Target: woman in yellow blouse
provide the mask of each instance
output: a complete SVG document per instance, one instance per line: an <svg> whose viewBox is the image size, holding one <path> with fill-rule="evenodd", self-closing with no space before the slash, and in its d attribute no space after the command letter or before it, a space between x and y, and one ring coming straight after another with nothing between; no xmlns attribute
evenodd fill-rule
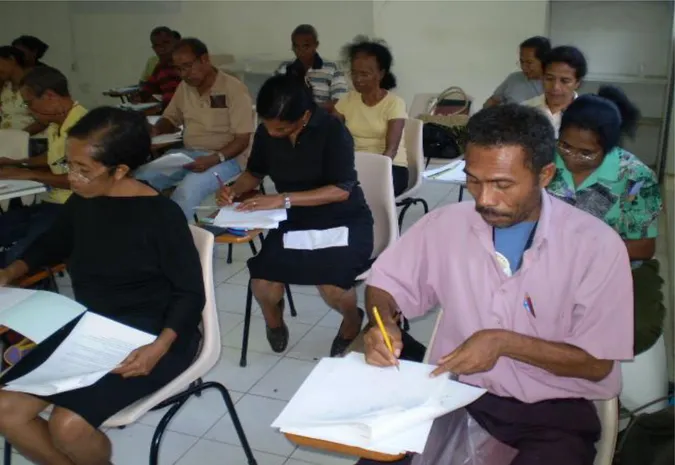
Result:
<svg viewBox="0 0 675 465"><path fill-rule="evenodd" d="M27 132L32 136L38 135L44 131L45 125L37 122L26 105L19 91L19 84L26 73L26 69L24 55L19 49L9 46L2 46L0 49L0 82L5 82L0 91L0 129L19 129Z"/></svg>
<svg viewBox="0 0 675 465"><path fill-rule="evenodd" d="M395 196L402 194L408 187L408 166L403 132L407 116L405 100L389 91L396 87L396 79L391 70L393 59L391 52L383 43L357 38L355 42L346 46L344 52L351 65L351 77L354 89L338 101L335 107L336 112L344 121L354 140L356 152L370 152L390 157L393 161L393 177Z"/></svg>

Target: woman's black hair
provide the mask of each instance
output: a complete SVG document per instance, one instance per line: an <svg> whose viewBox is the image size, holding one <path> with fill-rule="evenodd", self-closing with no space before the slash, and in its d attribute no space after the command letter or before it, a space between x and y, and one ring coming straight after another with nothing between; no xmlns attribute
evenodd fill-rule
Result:
<svg viewBox="0 0 675 465"><path fill-rule="evenodd" d="M49 48L49 45L48 45L37 37L28 35L22 35L14 40L11 45L16 47L17 46L22 46L34 52L36 57L36 62L42 58Z"/></svg>
<svg viewBox="0 0 675 465"><path fill-rule="evenodd" d="M545 58L546 54L550 53L551 47L550 41L548 38L541 36L535 36L527 39L520 44L521 49L525 48L529 48L534 49L536 58L541 61Z"/></svg>
<svg viewBox="0 0 675 465"><path fill-rule="evenodd" d="M258 93L256 101L256 110L260 118L266 120L277 119L288 122L294 122L300 120L307 111L312 111L316 108L311 89L305 80L291 74L285 74L271 77L264 83Z"/></svg>
<svg viewBox="0 0 675 465"><path fill-rule="evenodd" d="M575 70L575 76L577 80L581 80L586 76L588 68L586 59L583 53L577 48L573 46L560 46L552 48L542 61L542 66L544 70L553 63L564 63Z"/></svg>
<svg viewBox="0 0 675 465"><path fill-rule="evenodd" d="M622 136L634 137L640 117L640 111L628 98L620 88L612 86L601 86L597 95L588 94L578 97L565 111L562 116L560 130L561 134L567 127L574 127L591 131L596 134L605 154L609 152L619 144Z"/></svg>
<svg viewBox="0 0 675 465"><path fill-rule="evenodd" d="M94 149L92 156L97 161L110 168L125 165L133 170L149 161L149 157L151 146L151 138L149 128L145 116L139 112L110 107L99 107L89 112L84 116L69 130L68 137L80 140L86 140Z"/></svg>
<svg viewBox="0 0 675 465"><path fill-rule="evenodd" d="M359 54L364 54L375 58L380 70L384 71L384 76L380 83L380 88L387 90L395 89L397 83L396 78L391 71L393 63L393 57L388 47L384 41L378 40L371 40L364 36L359 36L351 43L346 45L343 49L342 53L344 61L350 62Z"/></svg>
<svg viewBox="0 0 675 465"><path fill-rule="evenodd" d="M19 67L24 68L25 66L25 56L23 52L19 49L13 46L0 46L0 58L11 60L12 59L17 63Z"/></svg>

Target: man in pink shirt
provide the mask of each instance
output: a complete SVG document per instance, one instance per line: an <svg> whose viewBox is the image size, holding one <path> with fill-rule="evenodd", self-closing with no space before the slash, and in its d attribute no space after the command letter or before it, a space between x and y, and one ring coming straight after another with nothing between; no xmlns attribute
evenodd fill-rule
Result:
<svg viewBox="0 0 675 465"><path fill-rule="evenodd" d="M373 365L394 366L404 346L396 321L398 312L412 319L438 306L444 311L431 352L431 362L439 365L433 375L457 374L460 381L486 388L489 392L467 408L472 417L495 438L519 450L512 465L592 465L601 428L592 400L616 397L621 389L619 361L633 358L633 298L629 260L622 239L605 223L548 195L545 191L555 172L554 158L555 140L552 126L538 110L516 105L505 105L483 110L469 120L466 159L467 187L476 201L450 205L427 214L377 260L372 269L366 293L367 309L377 306L394 341L395 355L388 352L379 329L371 328L365 336L367 361Z"/></svg>

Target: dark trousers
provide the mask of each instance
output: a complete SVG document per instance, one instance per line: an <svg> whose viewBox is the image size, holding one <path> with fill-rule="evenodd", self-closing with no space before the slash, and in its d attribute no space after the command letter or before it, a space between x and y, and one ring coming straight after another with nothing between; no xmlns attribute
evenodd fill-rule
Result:
<svg viewBox="0 0 675 465"><path fill-rule="evenodd" d="M20 257L29 246L33 242L50 228L61 210L63 205L43 202L43 203L11 209L0 215L0 247L5 248L4 252L0 252L0 268L4 268Z"/></svg>
<svg viewBox="0 0 675 465"><path fill-rule="evenodd" d="M466 408L469 414L494 438L518 450L518 453L510 465L592 465L596 454L595 443L600 437L601 428L595 407L591 401L580 399L570 399L550 400L529 404L510 398L500 397L487 393ZM420 361L419 355L424 356L423 345L404 332L404 354L407 346L411 347L409 360ZM411 455L399 461L386 463L390 465L409 465L413 459ZM356 465L384 465L385 462L362 459Z"/></svg>
<svg viewBox="0 0 675 465"><path fill-rule="evenodd" d="M408 168L394 165L392 168L392 173L394 188L394 193L396 197L400 195L407 190L409 181L409 175Z"/></svg>

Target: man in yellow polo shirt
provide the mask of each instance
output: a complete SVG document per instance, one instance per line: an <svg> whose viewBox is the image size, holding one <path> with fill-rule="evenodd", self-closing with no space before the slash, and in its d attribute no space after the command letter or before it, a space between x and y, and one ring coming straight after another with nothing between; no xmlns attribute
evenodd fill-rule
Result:
<svg viewBox="0 0 675 465"><path fill-rule="evenodd" d="M41 202L21 208L12 209L0 216L0 246L3 250L0 254L0 268L15 260L34 240L48 230L71 193L68 182L65 147L68 130L86 113L86 109L72 99L69 92L67 79L59 70L45 66L35 68L25 75L20 85L20 91L25 103L37 121L47 125L48 151L41 155L22 160L0 158L0 179L29 180L44 183L49 190L41 196Z"/></svg>

